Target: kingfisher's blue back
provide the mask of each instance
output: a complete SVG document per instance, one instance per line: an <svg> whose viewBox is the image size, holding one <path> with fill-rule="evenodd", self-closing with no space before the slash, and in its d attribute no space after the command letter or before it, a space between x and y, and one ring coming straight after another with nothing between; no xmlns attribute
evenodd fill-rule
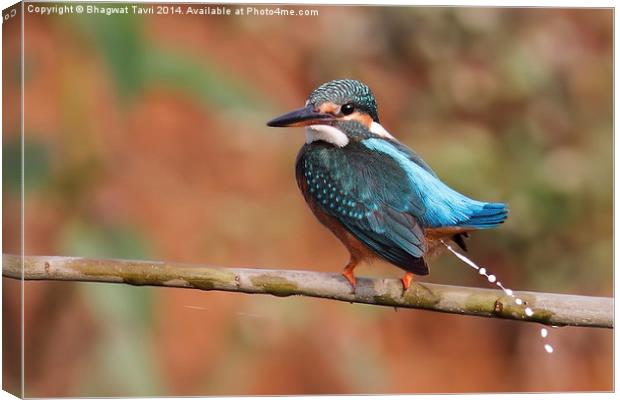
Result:
<svg viewBox="0 0 620 400"><path fill-rule="evenodd" d="M334 232L351 252L351 260L344 272L345 277L354 285L353 269L365 254L366 250L410 272L423 275L429 273L425 259L433 245L444 239L452 239L464 248L463 236L470 231L495 227L506 219L508 211L504 203L476 201L455 191L442 182L426 163L416 154L389 134L379 123L373 96L366 86L357 81L345 80L331 82L318 88L310 97L305 108L289 113L270 122L272 126L307 126L306 141L297 158L296 173L298 184L306 200L319 220ZM411 277L402 280L407 289Z"/></svg>

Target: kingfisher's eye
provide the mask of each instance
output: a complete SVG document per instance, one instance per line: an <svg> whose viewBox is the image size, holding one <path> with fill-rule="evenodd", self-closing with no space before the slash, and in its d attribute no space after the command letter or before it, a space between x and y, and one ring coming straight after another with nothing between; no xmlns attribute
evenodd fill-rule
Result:
<svg viewBox="0 0 620 400"><path fill-rule="evenodd" d="M350 115L354 110L354 106L352 103L349 103L342 105L340 110L343 115Z"/></svg>

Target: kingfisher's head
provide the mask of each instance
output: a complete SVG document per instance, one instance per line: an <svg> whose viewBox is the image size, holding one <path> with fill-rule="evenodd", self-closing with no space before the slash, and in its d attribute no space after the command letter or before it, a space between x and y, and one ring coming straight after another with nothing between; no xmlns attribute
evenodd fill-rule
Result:
<svg viewBox="0 0 620 400"><path fill-rule="evenodd" d="M273 127L283 127L306 126L306 139L308 143L318 140L324 141L343 148L352 138L376 135L394 139L379 123L376 102L373 94L369 87L357 80L345 79L331 81L321 85L311 93L304 107L282 115L268 122L267 125Z"/></svg>

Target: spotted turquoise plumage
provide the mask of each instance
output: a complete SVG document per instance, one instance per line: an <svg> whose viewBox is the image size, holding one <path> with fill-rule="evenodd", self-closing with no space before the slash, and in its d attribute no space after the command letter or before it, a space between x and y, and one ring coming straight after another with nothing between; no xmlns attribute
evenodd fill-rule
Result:
<svg viewBox="0 0 620 400"><path fill-rule="evenodd" d="M412 151L394 142L369 135L358 141L352 141L343 149L319 141L304 145L299 153L296 166L298 183L307 200L315 202L323 212L337 219L350 233L384 259L408 271L421 275L428 274L428 269L423 258L426 251L424 232L425 228L461 227L472 229L483 229L492 227L504 221L508 212L504 203L487 203L473 200L453 190L439 180L432 170Z"/></svg>
<svg viewBox="0 0 620 400"><path fill-rule="evenodd" d="M298 183L307 200L315 203L326 214L337 219L350 233L376 253L388 261L406 270L422 275L428 273L428 269L422 257L425 251L424 237L423 231L413 215L417 212L422 212L423 208L414 201L409 201L403 195L398 183L403 177L397 168L387 168L381 176L373 172L373 168L380 168L384 161L372 156L369 151L362 146L349 147L346 152L318 141L304 146L299 154L296 166Z"/></svg>

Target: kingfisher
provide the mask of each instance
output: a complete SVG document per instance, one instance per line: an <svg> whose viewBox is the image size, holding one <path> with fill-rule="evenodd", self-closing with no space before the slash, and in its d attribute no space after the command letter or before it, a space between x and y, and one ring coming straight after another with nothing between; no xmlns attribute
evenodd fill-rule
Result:
<svg viewBox="0 0 620 400"><path fill-rule="evenodd" d="M361 261L380 258L406 271L401 279L405 292L409 287L415 275L429 275L427 260L451 240L467 252L465 239L473 231L492 228L504 222L508 213L507 205L499 202L484 202L471 199L446 185L420 156L393 136L380 124L375 97L368 86L358 80L342 79L323 83L311 93L304 106L273 119L266 124L271 127L305 127L305 142L296 159L296 180L305 200L318 220L340 240L350 253L350 259L342 273L355 291L356 280L354 270Z"/></svg>

